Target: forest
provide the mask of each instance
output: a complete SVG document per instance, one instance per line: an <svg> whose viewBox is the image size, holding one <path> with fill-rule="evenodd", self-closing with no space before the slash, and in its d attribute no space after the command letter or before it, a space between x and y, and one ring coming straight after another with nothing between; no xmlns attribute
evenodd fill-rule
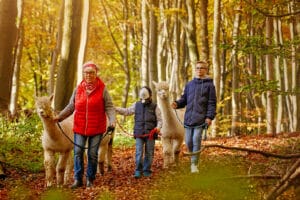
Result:
<svg viewBox="0 0 300 200"><path fill-rule="evenodd" d="M187 177L183 166L187 164L188 155L180 155L183 162L182 169L172 172L162 170L162 151L158 143L155 154L158 178L145 180L153 189L144 196L138 196L139 188L123 186L142 183L135 180L125 179L119 174L108 174L95 191L63 191L61 199L76 197L80 199L165 199L174 193L173 199L267 199L300 199L300 108L300 1L294 0L96 0L0 0L0 7L0 180L0 199L29 199L51 198L57 191L52 194L44 187L43 156L40 138L43 127L35 109L36 97L55 95L51 106L56 111L60 111L67 105L75 87L82 79L82 65L87 61L93 61L99 68L99 76L105 84L112 97L114 105L118 107L128 107L138 99L138 92L142 86L149 86L153 92L153 98L157 95L153 82L167 81L169 85L170 103L180 97L186 83L194 77L195 65L198 60L209 62L209 75L214 81L217 99L217 114L208 130L208 141L204 142L202 154L204 172L195 177ZM118 117L116 132L114 163L130 176L134 151L134 140L126 135L133 130L133 117ZM192 186L179 193L175 183L179 181ZM227 196L214 191L214 184L226 191L238 196ZM235 166L239 169L228 168L226 176L219 169L223 166ZM166 184L159 195L159 186L165 178ZM227 178L235 178L246 186L241 189L239 183ZM206 184L202 185L196 177L206 179ZM231 188L220 187L227 181ZM27 183L33 191L26 191ZM247 174L237 179L236 174ZM117 177L120 185L113 181ZM142 187L140 191L146 191L147 187ZM231 189L235 187L239 187L235 192ZM205 166L212 170L207 172Z"/></svg>

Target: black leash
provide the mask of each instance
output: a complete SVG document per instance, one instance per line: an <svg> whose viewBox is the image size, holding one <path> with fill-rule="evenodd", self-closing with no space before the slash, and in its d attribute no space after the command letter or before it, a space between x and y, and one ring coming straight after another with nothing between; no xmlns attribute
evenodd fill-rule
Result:
<svg viewBox="0 0 300 200"><path fill-rule="evenodd" d="M184 125L185 128L202 128L204 131L204 135L203 140L207 140L207 131L209 124L208 126L208 122L207 124L206 122L198 126L190 126Z"/></svg>
<svg viewBox="0 0 300 200"><path fill-rule="evenodd" d="M178 120L184 127L185 128L200 128L204 129L204 135L203 140L206 140L207 138L207 134L208 124L206 122L198 126L190 126L184 125L184 124L180 119L179 117L176 109L174 109L176 116Z"/></svg>
<svg viewBox="0 0 300 200"><path fill-rule="evenodd" d="M179 117L176 109L174 109L177 119L184 127L184 124L180 119Z"/></svg>
<svg viewBox="0 0 300 200"><path fill-rule="evenodd" d="M64 131L61 126L59 122L57 122L57 124L59 128L65 137L72 143L76 146L83 149L88 149L89 147L82 146L73 142L73 140L69 137L68 136ZM110 126L109 126L100 141L98 145L98 143L91 147L89 148L92 148L98 146L107 135L111 135L115 129L114 127Z"/></svg>

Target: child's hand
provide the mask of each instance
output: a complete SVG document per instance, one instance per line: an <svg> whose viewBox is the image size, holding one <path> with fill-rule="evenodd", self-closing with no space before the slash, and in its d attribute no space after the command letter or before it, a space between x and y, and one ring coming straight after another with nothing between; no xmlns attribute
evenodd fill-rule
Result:
<svg viewBox="0 0 300 200"><path fill-rule="evenodd" d="M178 108L177 107L177 103L175 101L171 103L171 107L174 109Z"/></svg>
<svg viewBox="0 0 300 200"><path fill-rule="evenodd" d="M119 115L121 108L119 107L115 107L116 114L117 112Z"/></svg>

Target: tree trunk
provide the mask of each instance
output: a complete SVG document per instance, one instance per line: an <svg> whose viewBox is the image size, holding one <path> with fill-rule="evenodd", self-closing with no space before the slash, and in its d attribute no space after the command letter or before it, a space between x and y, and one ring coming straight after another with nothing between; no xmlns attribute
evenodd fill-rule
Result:
<svg viewBox="0 0 300 200"><path fill-rule="evenodd" d="M149 81L147 84L152 90L152 94L155 98L156 94L156 90L153 89L152 83L153 81L157 82L158 78L157 73L157 32L158 34L157 27L157 18L155 13L158 8L159 2L159 0L151 0L149 4L151 6L150 13L150 25L149 30L150 28L149 42L149 46L148 55L150 59L148 59L149 65ZM156 98L152 99L156 102Z"/></svg>
<svg viewBox="0 0 300 200"><path fill-rule="evenodd" d="M241 17L239 10L240 10L240 6L238 6L235 15L233 27L233 35L232 33L233 41L233 46L231 58L232 62L232 120L231 131L231 135L235 135L239 134L238 126L239 116L239 98L238 93L234 90L238 89L239 77L239 71L237 53L237 37L239 36L239 32Z"/></svg>
<svg viewBox="0 0 300 200"><path fill-rule="evenodd" d="M17 23L16 23L18 31L17 32L17 42L15 46L14 59L14 69L12 83L11 97L10 104L10 113L13 120L16 116L18 107L17 102L19 94L19 85L20 73L20 69L22 54L23 45L24 37L23 19L23 0L18 0L18 15L17 19L18 19Z"/></svg>
<svg viewBox="0 0 300 200"><path fill-rule="evenodd" d="M275 135L274 118L274 96L273 92L269 90L268 92L267 90L267 98L266 115L266 119L267 133ZM267 81L273 81L274 79L273 71L274 67L272 61L272 56L271 54L267 54L265 57L266 61L266 77ZM272 22L272 18L268 17L266 19L266 44L267 46L271 46L272 42L271 43L272 37L272 29L273 31Z"/></svg>
<svg viewBox="0 0 300 200"><path fill-rule="evenodd" d="M199 32L200 38L200 56L199 54L200 60L203 60L208 61L209 59L209 55L208 28L207 24L208 20L207 14L208 0L201 0L200 2L199 0L199 4L200 10L199 8L200 22L200 28ZM215 9L217 8L214 8L214 25L217 25L215 23L215 21L217 16L215 15L220 15L220 11L219 9L219 13L215 13ZM220 2L215 2L214 0L214 5L216 6L220 6ZM214 30L215 30L215 26L214 26Z"/></svg>
<svg viewBox="0 0 300 200"><path fill-rule="evenodd" d="M277 99L277 112L276 129L276 133L278 133L282 132L282 127L283 109L283 99L282 95L278 94ZM283 90L281 73L280 66L280 60L281 60L279 55L276 55L275 60L275 71L276 79L278 82L278 87L281 91ZM279 46L280 40L279 36L279 32L281 29L281 23L280 19L276 18L273 19L274 29L274 44Z"/></svg>
<svg viewBox="0 0 300 200"><path fill-rule="evenodd" d="M60 55L61 50L63 29L64 14L64 10L65 0L62 0L60 8L59 17L59 21L57 29L57 36L56 45L52 52L51 64L49 68L50 75L48 85L48 94L50 97L53 93L54 95L55 81L55 74L57 67L58 59Z"/></svg>
<svg viewBox="0 0 300 200"><path fill-rule="evenodd" d="M63 34L61 55L61 59L60 66L58 72L56 88L55 97L55 110L62 110L68 103L74 89L75 83L75 78L77 66L78 58L78 52L81 39L81 27L82 1L65 0L65 9Z"/></svg>
<svg viewBox="0 0 300 200"><path fill-rule="evenodd" d="M193 77L194 77L195 70L194 69L196 63L199 58L199 55L197 47L196 31L195 12L195 8L194 1L192 0L186 0L186 4L188 15L188 19L187 24L184 24L186 31L187 40L189 56L189 60L192 65Z"/></svg>
<svg viewBox="0 0 300 200"><path fill-rule="evenodd" d="M179 76L180 56L180 25L178 15L178 13L176 13L176 14L174 17L174 26L172 36L173 34L173 44L172 46L174 47L172 53L172 59L171 74L169 83L170 99L172 100L176 100L177 98L177 93L179 90L179 82L180 78ZM173 7L180 8L181 1L175 1L177 4Z"/></svg>
<svg viewBox="0 0 300 200"><path fill-rule="evenodd" d="M9 111L9 108L11 93L12 84L13 68L14 67L13 62L14 57L12 52L16 42L17 29L16 25L17 11L17 0L1 0L0 3L0 45L0 84L1 82L0 89L0 113L5 113Z"/></svg>
<svg viewBox="0 0 300 200"><path fill-rule="evenodd" d="M214 22L213 41L212 54L213 74L217 100L220 100L220 83L221 79L220 56L219 48L220 42L220 7L221 1L219 0L215 0L214 3ZM218 130L218 117L217 117L213 120L212 127L212 137L216 137ZM217 108L217 113L220 113L220 108Z"/></svg>
<svg viewBox="0 0 300 200"><path fill-rule="evenodd" d="M77 85L80 83L83 77L82 76L82 66L85 61L86 48L88 37L89 22L90 4L90 0L84 0L82 1L83 7L82 11L82 16L81 25L82 23L81 30L81 39L79 43L79 49L77 63Z"/></svg>
<svg viewBox="0 0 300 200"><path fill-rule="evenodd" d="M123 66L125 74L125 86L123 90L122 105L122 107L126 107L128 98L129 90L131 82L130 69L129 63L128 44L128 26L126 22L128 21L128 4L127 0L124 0L123 11L123 21L124 19L123 28Z"/></svg>
<svg viewBox="0 0 300 200"><path fill-rule="evenodd" d="M148 73L149 75L148 66L148 57L149 39L149 18L147 4L147 0L142 0L141 5L141 10L142 28L142 44L141 67L141 74L140 72L141 78L141 84L143 85L147 85L148 82L149 84L149 80Z"/></svg>
<svg viewBox="0 0 300 200"><path fill-rule="evenodd" d="M297 51L296 44L293 42L291 44L291 61L292 73L291 77L292 81L292 88L295 92L297 88L297 78L299 82L299 76L297 76L297 71L299 71L299 57L297 60ZM291 98L292 111L291 131L295 131L298 130L298 106L299 102L297 96L298 95L292 95ZM295 34L295 25L296 27L295 20L295 16L291 16L290 25L290 33L291 41L294 41L296 39ZM294 1L291 1L290 4L290 11L292 14L295 10L295 5ZM298 84L298 88L299 90L299 86ZM299 48L298 51L299 53Z"/></svg>

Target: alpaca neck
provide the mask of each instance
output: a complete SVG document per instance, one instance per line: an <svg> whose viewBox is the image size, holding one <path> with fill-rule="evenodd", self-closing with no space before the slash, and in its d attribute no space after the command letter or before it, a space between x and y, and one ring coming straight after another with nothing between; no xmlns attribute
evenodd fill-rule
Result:
<svg viewBox="0 0 300 200"><path fill-rule="evenodd" d="M48 136L54 139L56 139L58 137L57 132L57 126L52 119L43 119L43 125L45 132L45 134L46 132Z"/></svg>
<svg viewBox="0 0 300 200"><path fill-rule="evenodd" d="M162 115L162 118L167 121L172 120L176 119L175 118L175 116L172 108L171 107L170 102L169 104L169 99L165 99L163 100L161 99L157 102L159 103Z"/></svg>

